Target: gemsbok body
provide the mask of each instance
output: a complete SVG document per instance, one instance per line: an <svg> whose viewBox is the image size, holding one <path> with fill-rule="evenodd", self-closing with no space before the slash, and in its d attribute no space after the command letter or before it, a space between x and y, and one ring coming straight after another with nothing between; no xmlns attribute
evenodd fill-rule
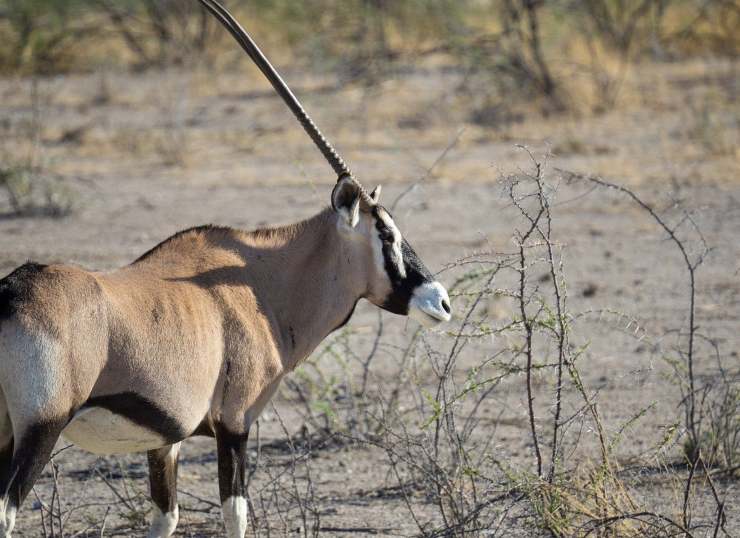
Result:
<svg viewBox="0 0 740 538"><path fill-rule="evenodd" d="M202 0L262 68L340 176L331 194L331 206L298 224L249 232L214 226L195 227L170 237L124 268L100 273L66 265L25 264L0 281L0 538L10 536L18 509L39 476L60 436L93 453L108 454L147 451L154 514L149 537L170 537L177 524L176 474L180 442L196 434L216 437L219 489L227 537L243 538L248 523L245 482L247 437L251 426L274 393L283 376L293 370L329 334L347 321L361 298L393 313L413 316L426 325L451 319L448 296L403 238L389 213L378 202L379 188L370 194L357 182L244 31L220 5L211 0Z"/></svg>

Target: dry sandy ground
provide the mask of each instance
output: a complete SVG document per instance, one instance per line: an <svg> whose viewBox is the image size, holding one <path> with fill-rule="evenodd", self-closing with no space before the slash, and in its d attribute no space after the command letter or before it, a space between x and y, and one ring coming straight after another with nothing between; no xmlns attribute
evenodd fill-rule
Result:
<svg viewBox="0 0 740 538"><path fill-rule="evenodd" d="M511 250L514 231L520 225L497 180L530 169L529 156L515 145L526 144L538 156L552 149L548 179L558 183L557 167L595 174L630 185L676 223L681 215L670 207L676 198L688 207L712 250L699 272L698 325L716 340L728 365L737 366L740 313L740 189L738 159L738 64L671 65L645 71L621 109L595 117L540 118L528 115L521 123L484 127L468 123L470 104L456 93L456 76L423 69L394 79L368 91L352 87L339 90L324 82L289 72L310 111L368 187L382 182L386 204L421 177L454 138L461 138L427 178L400 201L394 212L403 232L433 271L476 250ZM101 74L40 80L34 107L29 80L0 80L0 125L5 161L26 155L34 121L41 126L37 150L46 168L62 176L52 188L73 200L74 212L63 218L12 215L8 205L0 221L0 270L6 272L27 260L64 261L102 270L126 263L178 229L209 222L246 228L291 222L314 214L328 203L333 176L281 105L251 72L232 75L180 72L137 75ZM616 193L589 192L584 185L561 185L556 197L555 234L565 246L571 308L575 311L609 308L634 315L651 338L664 341L666 331L686 325L686 272L675 249L646 216ZM592 344L582 369L587 385L598 392L600 410L610 432L645 407L645 415L627 431L618 452L638 503L674 516L681 492L674 473L660 465L679 460L680 446L669 444L662 459L649 455L671 425L680 420L679 395L667 363L646 344L624 334L620 319L593 317L580 326L581 339ZM322 535L410 535L418 532L381 451L369 447L347 446L317 449L309 464ZM115 535L141 535L142 492L146 491L145 457L96 458L73 447L58 456L62 508L77 507L65 523L65 535ZM196 439L184 443L180 468L181 518L178 536L219 536L215 454L212 440ZM522 379L504 382L492 401L490 434L500 458L523 466L531 464ZM280 442L284 437L274 409L261 422L261 440L278 473L290 465ZM362 304L350 324L359 350L367 348L378 319L374 309ZM727 500L728 531L740 532L740 481L728 479L716 483ZM41 536L42 509L33 494L18 517L17 536ZM383 314L388 342L407 342L415 327L401 318ZM284 522L273 513L272 534L304 532L296 502ZM275 405L289 432L298 433L303 425L291 402L281 395ZM509 518L500 536L530 536L538 533L526 521ZM374 363L373 382L382 383L386 372L394 371L389 352ZM512 316L512 304L493 301L488 306L493 321ZM36 490L48 504L53 475L49 467ZM421 517L435 520L435 508L419 497L412 500ZM712 509L703 490L698 493L697 518ZM266 490L271 478L261 472L252 488ZM469 361L488 351L482 342L467 355ZM592 446L594 432L584 432L584 446ZM709 371L705 349L699 371ZM543 382L541 398L551 389Z"/></svg>

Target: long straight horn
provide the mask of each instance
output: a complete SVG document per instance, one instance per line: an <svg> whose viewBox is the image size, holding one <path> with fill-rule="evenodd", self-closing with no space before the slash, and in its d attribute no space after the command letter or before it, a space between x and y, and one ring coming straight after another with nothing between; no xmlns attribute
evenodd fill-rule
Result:
<svg viewBox="0 0 740 538"><path fill-rule="evenodd" d="M259 68L296 117L315 144L332 167L340 179L345 176L352 178L352 174L344 161L323 135L306 112L299 101L247 32L221 4L215 0L198 0L226 28Z"/></svg>

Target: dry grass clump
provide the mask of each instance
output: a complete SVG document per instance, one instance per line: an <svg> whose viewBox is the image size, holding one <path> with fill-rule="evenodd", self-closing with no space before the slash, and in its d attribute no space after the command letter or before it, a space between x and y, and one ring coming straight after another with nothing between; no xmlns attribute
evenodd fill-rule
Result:
<svg viewBox="0 0 740 538"><path fill-rule="evenodd" d="M649 524L628 516L636 512L638 507L625 485L612 471L599 466L592 468L587 465L579 466L568 479L560 479L553 483L530 477L528 481L522 481L520 488L527 496L540 526L556 536L576 536L592 534L607 537L639 537L646 536L652 528Z"/></svg>
<svg viewBox="0 0 740 538"><path fill-rule="evenodd" d="M63 177L55 173L43 149L44 121L44 110L47 100L39 89L39 85L35 81L31 86L31 111L29 117L15 123L4 122L0 139L0 189L4 190L11 215L18 216L34 216L63 217L68 215L76 209L77 197L74 190Z"/></svg>
<svg viewBox="0 0 740 538"><path fill-rule="evenodd" d="M12 213L17 216L39 216L64 217L74 210L76 202L75 192L60 179L48 173L44 167L36 165L29 161L11 161L4 159L0 164L0 185L5 191Z"/></svg>

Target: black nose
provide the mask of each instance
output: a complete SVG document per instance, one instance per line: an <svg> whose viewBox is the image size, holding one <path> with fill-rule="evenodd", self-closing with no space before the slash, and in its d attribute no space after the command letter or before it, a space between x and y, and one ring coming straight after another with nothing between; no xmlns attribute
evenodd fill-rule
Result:
<svg viewBox="0 0 740 538"><path fill-rule="evenodd" d="M450 314L451 310L449 303L446 299L443 299L442 302L442 307L447 314Z"/></svg>

